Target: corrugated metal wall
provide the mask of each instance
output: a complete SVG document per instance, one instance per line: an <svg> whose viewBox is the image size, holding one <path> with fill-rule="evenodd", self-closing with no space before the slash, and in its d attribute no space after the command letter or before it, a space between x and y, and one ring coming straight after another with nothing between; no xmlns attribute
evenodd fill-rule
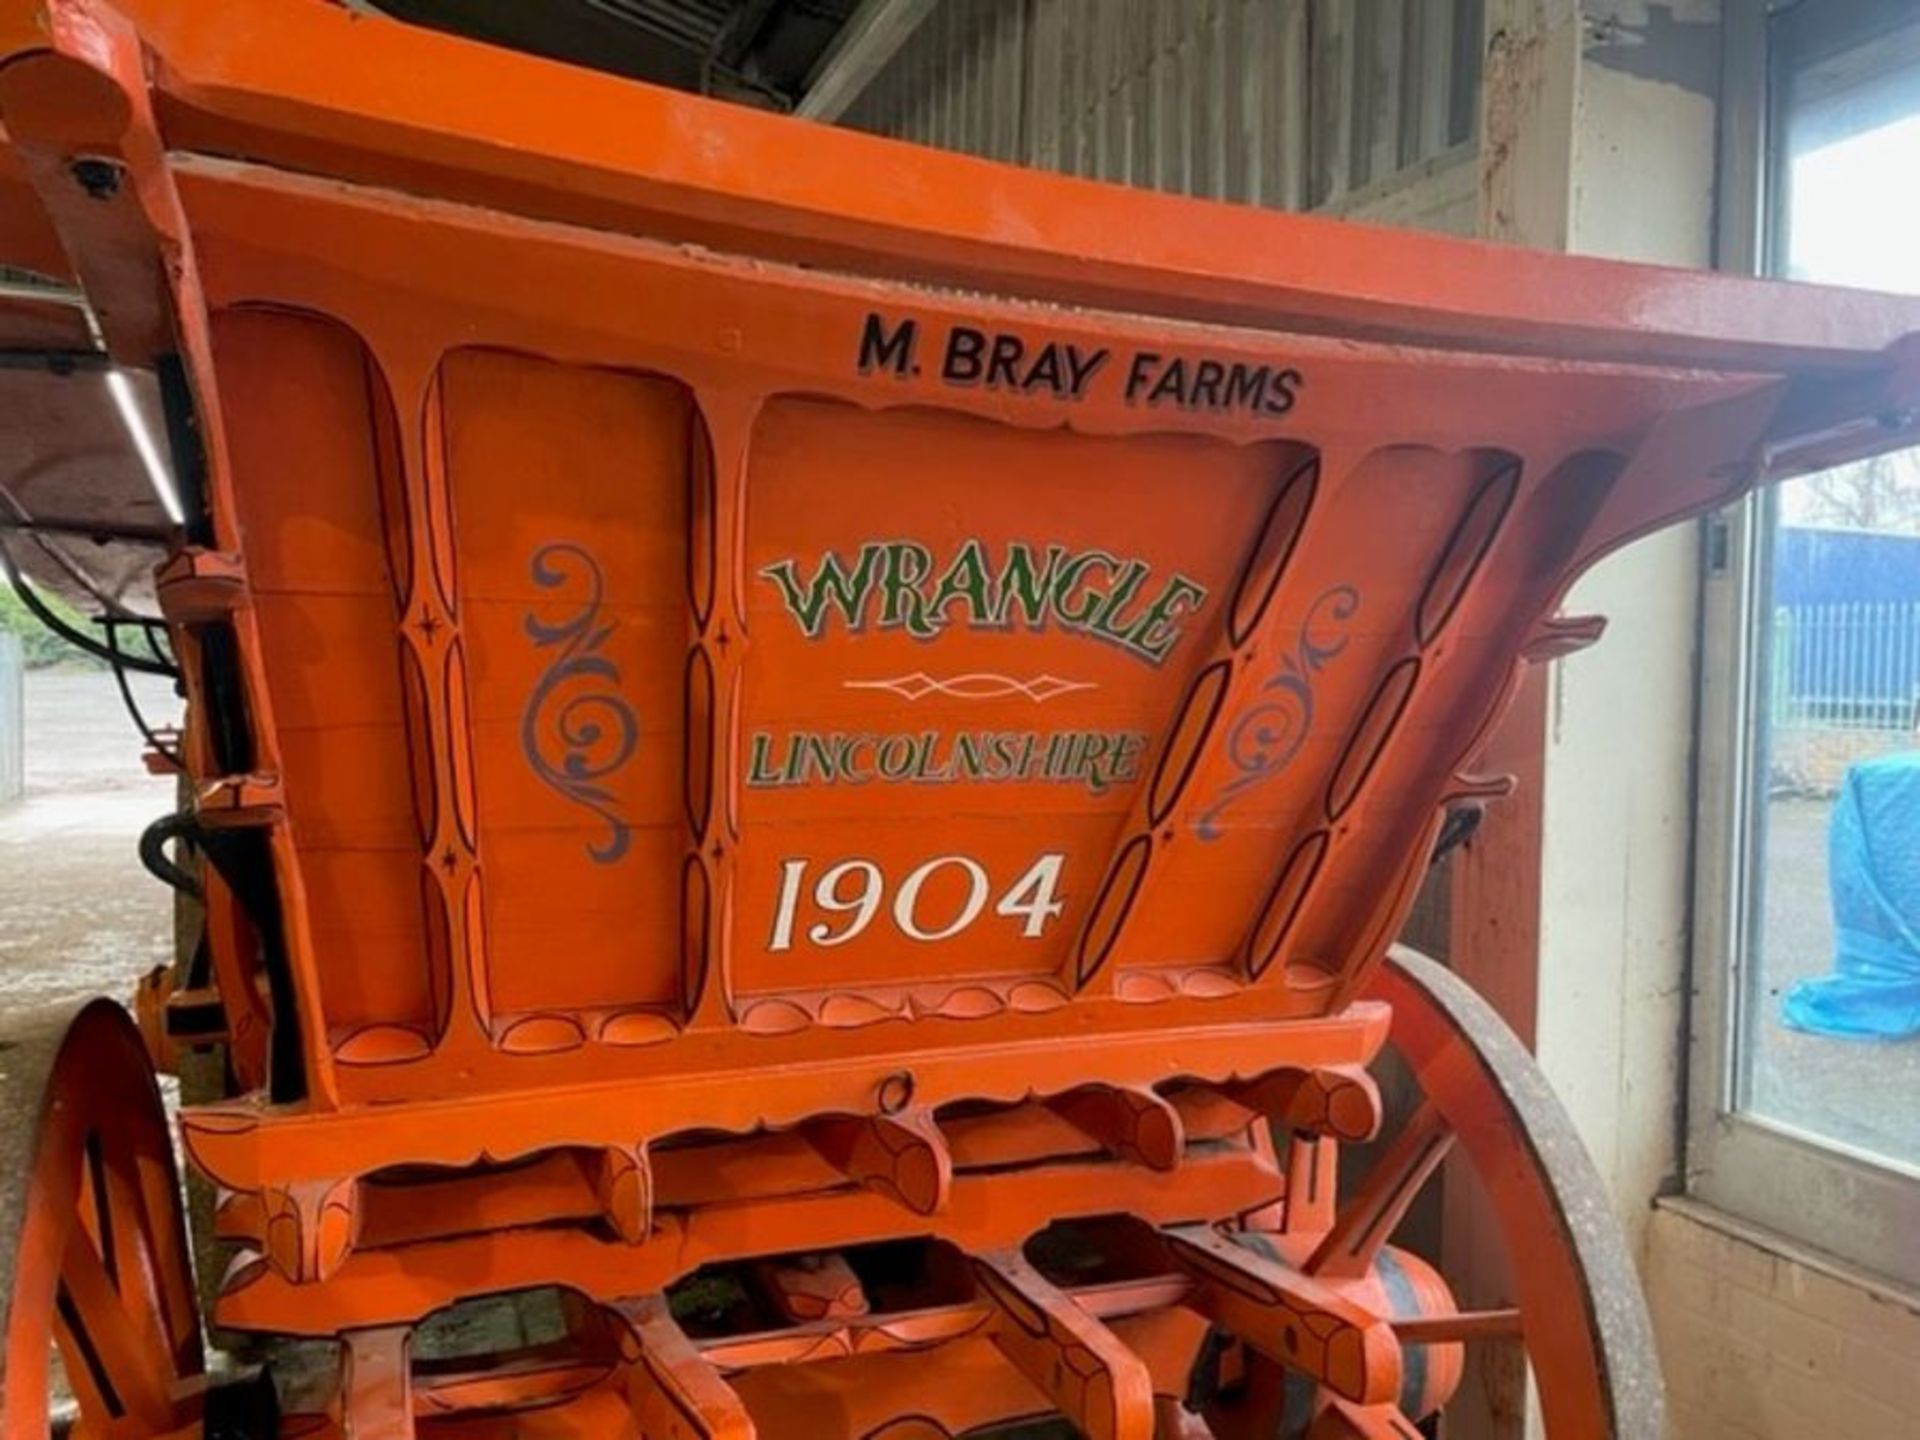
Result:
<svg viewBox="0 0 1920 1440"><path fill-rule="evenodd" d="M844 123L883 134L1096 178L1293 209L1339 208L1472 140L1484 0L944 0L849 112Z"/></svg>

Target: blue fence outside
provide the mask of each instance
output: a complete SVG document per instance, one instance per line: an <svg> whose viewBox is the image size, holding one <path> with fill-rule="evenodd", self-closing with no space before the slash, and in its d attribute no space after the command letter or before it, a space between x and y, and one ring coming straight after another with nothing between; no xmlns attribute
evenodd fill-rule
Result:
<svg viewBox="0 0 1920 1440"><path fill-rule="evenodd" d="M1772 695L1775 724L1912 733L1920 700L1920 602L1846 602L1777 606L1772 627Z"/></svg>

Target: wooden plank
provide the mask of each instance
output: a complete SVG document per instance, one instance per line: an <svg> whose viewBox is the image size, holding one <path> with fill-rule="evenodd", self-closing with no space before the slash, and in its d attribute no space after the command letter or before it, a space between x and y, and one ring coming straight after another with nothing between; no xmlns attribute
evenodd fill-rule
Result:
<svg viewBox="0 0 1920 1440"><path fill-rule="evenodd" d="M1145 1362L1105 1325L1044 1278L1015 1249L974 1258L974 1269L981 1296L994 1310L991 1334L996 1348L1090 1440L1151 1440L1154 1433L1153 1383Z"/></svg>
<svg viewBox="0 0 1920 1440"><path fill-rule="evenodd" d="M341 1364L341 1405L344 1434L352 1440L410 1440L415 1433L408 1352L409 1327L396 1326L350 1332L345 1338Z"/></svg>
<svg viewBox="0 0 1920 1440"><path fill-rule="evenodd" d="M753 1440L756 1430L741 1400L707 1359L701 1356L668 1311L664 1297L656 1294L619 1302L616 1307L628 1326L636 1351L628 1368L628 1398L642 1435L668 1437L672 1440Z"/></svg>
<svg viewBox="0 0 1920 1440"><path fill-rule="evenodd" d="M1576 0L1485 0L1479 109L1480 157L1478 231L1482 238L1553 250L1565 250L1570 238L1575 89L1580 57L1579 15ZM1452 859L1450 960L1457 972L1480 992L1530 1049L1537 1031L1546 741L1550 678L1544 667L1532 667L1474 769L1515 775L1516 793L1489 808L1476 834ZM1461 1304L1486 1305L1505 1300L1504 1246L1470 1177L1448 1175L1443 1193L1443 1252ZM1501 1347L1475 1347L1468 1355L1469 1374L1459 1401L1462 1423L1493 1440L1518 1440L1528 1408L1524 1365L1514 1366Z"/></svg>
<svg viewBox="0 0 1920 1440"><path fill-rule="evenodd" d="M1388 1322L1318 1281L1203 1225L1163 1229L1171 1259L1195 1281L1188 1303L1217 1326L1244 1341L1253 1351L1318 1382L1338 1395L1364 1405L1387 1403L1399 1394L1403 1373L1401 1351Z"/></svg>
<svg viewBox="0 0 1920 1440"><path fill-rule="evenodd" d="M1581 34L1577 0L1488 0L1485 15L1485 58L1480 99L1481 157L1481 237L1543 249L1566 250L1570 237L1571 142Z"/></svg>

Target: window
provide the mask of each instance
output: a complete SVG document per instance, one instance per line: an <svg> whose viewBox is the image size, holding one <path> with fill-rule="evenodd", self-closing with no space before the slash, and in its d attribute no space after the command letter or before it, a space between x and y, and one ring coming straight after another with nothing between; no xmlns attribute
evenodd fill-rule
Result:
<svg viewBox="0 0 1920 1440"><path fill-rule="evenodd" d="M1703 663L1699 870L1690 1186L1709 1202L1913 1285L1920 1278L1920 988L1920 450L1790 481L1760 496L1725 521L1709 548ZM1760 261L1772 272L1800 279L1920 294L1920 18L1910 4L1849 0L1778 8L1767 25L1769 146Z"/></svg>

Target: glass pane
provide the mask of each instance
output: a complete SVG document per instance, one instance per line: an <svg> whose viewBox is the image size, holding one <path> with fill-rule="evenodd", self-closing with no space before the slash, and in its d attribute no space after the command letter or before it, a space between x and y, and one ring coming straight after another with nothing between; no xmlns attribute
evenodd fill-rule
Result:
<svg viewBox="0 0 1920 1440"><path fill-rule="evenodd" d="M1755 1116L1900 1164L1920 1165L1920 848L1920 450L1788 482L1767 498L1756 603L1753 797L1740 1068L1742 1107ZM1798 278L1920 294L1920 192L1896 177L1920 176L1920 68L1901 68L1846 87L1808 86L1809 98L1787 117L1778 267Z"/></svg>

